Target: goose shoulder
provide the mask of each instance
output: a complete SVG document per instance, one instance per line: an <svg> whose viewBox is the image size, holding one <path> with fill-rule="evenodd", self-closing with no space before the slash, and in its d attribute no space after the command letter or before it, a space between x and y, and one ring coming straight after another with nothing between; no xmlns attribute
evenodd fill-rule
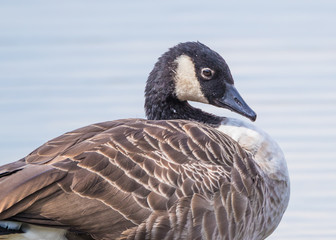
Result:
<svg viewBox="0 0 336 240"><path fill-rule="evenodd" d="M80 221L80 229L91 230L98 239L104 237L116 237L125 230L128 236L134 234L155 219L160 224L170 223L166 230L172 234L182 234L175 231L173 226L185 229L195 229L199 227L210 234L217 232L218 236L229 234L236 234L233 229L220 229L215 219L220 218L238 225L245 224L252 220L254 204L262 205L260 194L265 186L261 180L261 170L253 161L248 153L229 137L213 128L202 124L183 120L157 121L128 119L123 121L114 121L97 124L68 133L48 142L27 156L24 168L12 169L15 174L16 186L10 185L1 192L1 219L12 218L17 221L24 220L34 224L64 226L69 222L73 224ZM27 176L38 183L35 188L26 188ZM194 220L193 226L183 226L183 219L192 216ZM213 229L206 229L203 225L205 220L214 222ZM107 221L99 223L99 232L96 228L98 214ZM179 212L182 205L187 208L183 214ZM10 177L1 181L13 181ZM189 234L197 234L194 230ZM56 220L59 215L62 219Z"/></svg>
<svg viewBox="0 0 336 240"><path fill-rule="evenodd" d="M217 129L225 134L229 136L239 144L243 149L251 154L254 161L262 170L266 175L273 179L288 182L289 185L289 177L288 173L287 164L283 152L278 144L271 136L261 129L256 126L240 120L232 118L225 118L221 123Z"/></svg>

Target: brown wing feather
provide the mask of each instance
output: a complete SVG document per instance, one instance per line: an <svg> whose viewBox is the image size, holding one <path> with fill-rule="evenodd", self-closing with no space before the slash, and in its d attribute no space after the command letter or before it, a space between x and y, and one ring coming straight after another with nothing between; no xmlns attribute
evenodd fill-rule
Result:
<svg viewBox="0 0 336 240"><path fill-rule="evenodd" d="M135 119L128 119L91 125L65 134L46 143L22 160L0 169L3 174L0 180L0 204L1 208L0 219L10 219L39 224L62 226L71 230L90 233L95 239L114 239L122 233L123 239L131 239L145 236L151 239L183 239L186 235L195 239L202 237L212 239L231 236L248 223L246 219L252 213L250 196L257 193L255 177L258 173L258 169L251 167L249 156L228 137L210 127L187 121L151 121Z"/></svg>

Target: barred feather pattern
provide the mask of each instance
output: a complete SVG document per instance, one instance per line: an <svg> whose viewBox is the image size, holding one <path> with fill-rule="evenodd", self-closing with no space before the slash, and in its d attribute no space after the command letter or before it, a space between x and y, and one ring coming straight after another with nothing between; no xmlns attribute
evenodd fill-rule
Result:
<svg viewBox="0 0 336 240"><path fill-rule="evenodd" d="M250 154L245 151L231 138L212 127L200 123L182 120L155 121L136 119L125 119L95 124L69 132L46 143L21 160L4 166L0 168L0 219L6 219L45 226L50 226L68 229L68 239L84 239L78 236L84 234L85 239L262 239L268 236L276 227L280 219L274 219L273 215L282 215L284 210L273 208L282 201L280 190L287 183L269 179L255 163ZM261 214L267 211L271 214Z"/></svg>

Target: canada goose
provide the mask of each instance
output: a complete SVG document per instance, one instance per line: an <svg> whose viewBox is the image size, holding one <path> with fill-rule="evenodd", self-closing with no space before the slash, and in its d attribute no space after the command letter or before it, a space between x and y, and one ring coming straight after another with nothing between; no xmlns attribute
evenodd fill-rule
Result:
<svg viewBox="0 0 336 240"><path fill-rule="evenodd" d="M270 235L278 225L287 206L289 198L289 181L285 158L277 143L265 133L254 126L239 120L212 115L189 105L188 100L206 103L232 110L255 121L256 115L247 105L234 87L230 71L226 63L220 55L199 42L180 43L161 56L149 76L145 91L145 108L148 119L125 119L94 124L64 134L46 143L19 161L2 166L0 172L0 239L70 239L263 239Z"/></svg>

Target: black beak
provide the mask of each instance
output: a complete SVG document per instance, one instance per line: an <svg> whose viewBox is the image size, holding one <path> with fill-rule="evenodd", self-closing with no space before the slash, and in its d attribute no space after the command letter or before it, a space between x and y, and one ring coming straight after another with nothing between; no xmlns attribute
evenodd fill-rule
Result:
<svg viewBox="0 0 336 240"><path fill-rule="evenodd" d="M255 112L247 105L234 86L234 85L230 84L226 84L226 87L225 94L222 98L218 99L214 99L212 104L216 106L226 108L231 110L248 118L252 121L255 121L257 116Z"/></svg>

